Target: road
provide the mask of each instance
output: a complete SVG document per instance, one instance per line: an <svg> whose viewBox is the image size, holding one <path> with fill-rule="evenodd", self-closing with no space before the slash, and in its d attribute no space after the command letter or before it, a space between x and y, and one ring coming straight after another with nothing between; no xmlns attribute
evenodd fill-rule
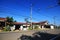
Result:
<svg viewBox="0 0 60 40"><path fill-rule="evenodd" d="M16 40L21 36L24 34L25 35L29 35L30 36L34 33L39 31L42 32L46 32L50 34L60 34L60 29L55 29L53 30L36 30L26 31L14 32L0 32L0 40Z"/></svg>

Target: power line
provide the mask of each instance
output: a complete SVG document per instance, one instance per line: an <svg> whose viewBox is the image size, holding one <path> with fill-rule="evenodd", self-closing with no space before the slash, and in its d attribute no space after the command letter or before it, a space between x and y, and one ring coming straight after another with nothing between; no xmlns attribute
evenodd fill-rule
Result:
<svg viewBox="0 0 60 40"><path fill-rule="evenodd" d="M20 19L20 17L29 18L30 20L30 17L28 16L23 15L19 14L18 15L14 13L11 14L10 12L9 15L13 15L14 17L14 14L17 18L17 15ZM32 16L32 20L34 20L38 21L38 19L37 19L33 17Z"/></svg>
<svg viewBox="0 0 60 40"><path fill-rule="evenodd" d="M21 15L17 15L16 13L17 16L26 17L31 18L27 16ZM47 17L49 16L45 16L43 15L41 16ZM32 18L30 19L38 19L36 18ZM40 15L42 14L36 13ZM14 15L13 12L12 14ZM50 18L51 18L51 17L50 16Z"/></svg>
<svg viewBox="0 0 60 40"><path fill-rule="evenodd" d="M52 18L43 14L43 16L38 9L38 11L34 10L35 13L36 11L36 14L40 15L38 16L42 15L43 17Z"/></svg>
<svg viewBox="0 0 60 40"><path fill-rule="evenodd" d="M31 17L29 16L22 15L17 13L18 14L14 13L7 13L14 16L22 17L29 18ZM37 20L38 21L40 19L37 19L33 17L32 16L32 20ZM17 9L12 9L15 10ZM8 8L7 6L6 8ZM10 7L9 9L11 9ZM9 16L9 15L8 14L8 16Z"/></svg>

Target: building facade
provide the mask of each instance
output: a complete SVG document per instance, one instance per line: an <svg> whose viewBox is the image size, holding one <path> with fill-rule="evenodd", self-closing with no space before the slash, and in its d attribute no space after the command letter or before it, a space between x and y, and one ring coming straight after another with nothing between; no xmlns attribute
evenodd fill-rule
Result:
<svg viewBox="0 0 60 40"><path fill-rule="evenodd" d="M31 24L29 23L18 22L14 22L12 28L11 26L11 30L26 30L30 28L31 26ZM32 22L32 25L33 29L38 27L39 28L41 29L48 28L54 29L54 26L52 25L50 26L47 21L43 21L41 22ZM5 27L7 23L6 20L8 19L4 18L0 18L0 29L4 29L2 28ZM48 27L48 25L49 25L49 26Z"/></svg>

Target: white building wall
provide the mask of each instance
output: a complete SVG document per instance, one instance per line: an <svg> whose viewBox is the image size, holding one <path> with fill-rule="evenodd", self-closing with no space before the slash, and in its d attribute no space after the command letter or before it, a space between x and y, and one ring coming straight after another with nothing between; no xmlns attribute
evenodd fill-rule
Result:
<svg viewBox="0 0 60 40"><path fill-rule="evenodd" d="M19 26L21 27L18 29L23 30L23 26Z"/></svg>
<svg viewBox="0 0 60 40"><path fill-rule="evenodd" d="M11 27L10 26L11 31L14 31L15 29L15 25Z"/></svg>
<svg viewBox="0 0 60 40"><path fill-rule="evenodd" d="M53 29L54 29L54 26L51 25L50 28Z"/></svg>
<svg viewBox="0 0 60 40"><path fill-rule="evenodd" d="M23 30L27 30L27 28L23 28Z"/></svg>
<svg viewBox="0 0 60 40"><path fill-rule="evenodd" d="M44 29L44 26L42 26L42 29Z"/></svg>
<svg viewBox="0 0 60 40"><path fill-rule="evenodd" d="M41 29L41 26L38 27Z"/></svg>
<svg viewBox="0 0 60 40"><path fill-rule="evenodd" d="M23 28L23 26L27 26L26 25L22 25L22 26L21 25L19 29L22 30L27 30L28 28L29 27Z"/></svg>

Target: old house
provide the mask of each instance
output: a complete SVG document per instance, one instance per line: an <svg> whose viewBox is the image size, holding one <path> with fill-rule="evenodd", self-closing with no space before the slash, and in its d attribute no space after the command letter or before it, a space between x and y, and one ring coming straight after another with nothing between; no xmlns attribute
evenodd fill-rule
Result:
<svg viewBox="0 0 60 40"><path fill-rule="evenodd" d="M11 26L11 30L15 29L16 30L27 30L30 26L31 28L31 24L29 23L18 22L14 22L12 28ZM32 25L33 29L36 27L43 29L45 28L49 28L54 29L54 26L53 25L49 25L47 21L43 21L41 22L32 22ZM2 28L5 27L7 23L6 20L8 19L4 18L0 18L0 29L4 29Z"/></svg>
<svg viewBox="0 0 60 40"><path fill-rule="evenodd" d="M7 19L5 18L1 18L0 16L0 29L3 29L4 26L5 28L6 22Z"/></svg>
<svg viewBox="0 0 60 40"><path fill-rule="evenodd" d="M27 23L17 22L15 22L14 25L15 25L15 29L26 30L30 27L31 27L31 25ZM41 29L47 28L48 23L47 21L44 21L40 22L32 22L32 26L34 30L35 27L37 27ZM48 26L49 29L51 27L49 26Z"/></svg>

